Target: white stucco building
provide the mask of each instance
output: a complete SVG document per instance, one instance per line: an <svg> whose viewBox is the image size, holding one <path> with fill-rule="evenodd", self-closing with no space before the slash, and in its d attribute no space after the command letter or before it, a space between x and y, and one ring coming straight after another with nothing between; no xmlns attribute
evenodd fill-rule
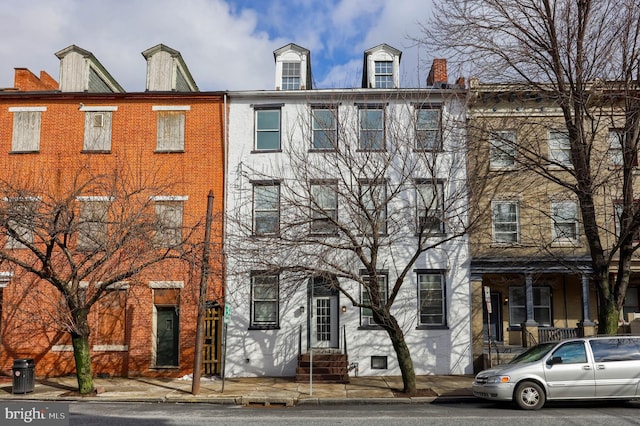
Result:
<svg viewBox="0 0 640 426"><path fill-rule="evenodd" d="M371 297L363 287L373 266L382 304L391 299L390 310L404 336L417 374L470 374L472 370L468 241L465 232L467 203L465 181L464 84L447 84L446 61L436 59L425 88L399 88L401 51L383 44L364 53L362 88L316 90L312 86L310 52L292 43L275 51L275 90L230 92L228 109L227 212L225 235L227 258L226 304L232 309L226 336L226 376L295 376L300 357L313 349L315 354L337 353L346 355L349 375L400 375L397 358L388 333L374 322L372 310L366 306Z"/></svg>

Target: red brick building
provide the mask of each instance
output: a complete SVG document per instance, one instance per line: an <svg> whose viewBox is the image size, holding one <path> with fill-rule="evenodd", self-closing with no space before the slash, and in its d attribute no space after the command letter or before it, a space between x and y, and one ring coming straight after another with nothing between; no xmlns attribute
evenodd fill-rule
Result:
<svg viewBox="0 0 640 426"><path fill-rule="evenodd" d="M78 191L87 176L112 176L111 183L146 189L136 195L146 207L141 207L140 214L153 214L156 226L171 222L171 230L157 228L155 235L160 251L165 240L180 237L192 244L194 259L202 245L208 194L212 190L215 197L211 233L211 271L208 282L209 314L217 314L223 302L222 275L222 214L223 208L225 95L221 92L199 92L179 52L161 44L143 52L147 65L147 86L145 92L127 93L90 52L73 45L56 53L61 62L59 83L44 71L38 76L23 68L16 68L14 88L0 89L0 163L3 188L29 189L29 201L40 201L49 194L76 194L71 215L95 215L111 197L94 188L89 192ZM94 374L120 376L181 376L192 372L201 268L199 264L176 260L165 260L113 286L107 295L94 304L89 314L91 354ZM0 370L9 372L15 358L35 358L37 376L73 374L75 367L70 335L61 309L55 309L61 294L53 285L9 262L0 262ZM206 373L219 373L219 320L206 320L207 332L203 357ZM27 262L36 262L28 250L9 235L0 235L1 250L12 250ZM88 220L89 235L111 224ZM125 264L129 259L121 249L114 267ZM80 284L80 291L90 293L97 283ZM14 195L2 194L4 204L16 200ZM89 244L79 237L68 245Z"/></svg>

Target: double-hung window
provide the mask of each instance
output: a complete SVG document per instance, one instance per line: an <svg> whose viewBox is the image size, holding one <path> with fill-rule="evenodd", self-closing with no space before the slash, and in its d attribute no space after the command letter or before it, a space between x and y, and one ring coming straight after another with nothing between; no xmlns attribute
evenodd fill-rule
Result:
<svg viewBox="0 0 640 426"><path fill-rule="evenodd" d="M387 286L388 278L386 273L381 273L375 278L365 274L362 275L363 282L367 284L361 285L361 302L363 306L361 309L361 326L377 326L373 318L372 305L372 298L368 288L374 289L374 286L377 286L379 306L384 306L387 301L387 293L388 291Z"/></svg>
<svg viewBox="0 0 640 426"><path fill-rule="evenodd" d="M260 107L255 107L255 151L277 151L281 149L281 106L273 107L262 106Z"/></svg>
<svg viewBox="0 0 640 426"><path fill-rule="evenodd" d="M494 201L492 204L493 241L497 243L509 243L514 244L519 242L519 206L517 202L513 201Z"/></svg>
<svg viewBox="0 0 640 426"><path fill-rule="evenodd" d="M420 271L417 276L418 282L419 323L420 326L446 326L446 304L445 283L444 274L440 272L426 271Z"/></svg>
<svg viewBox="0 0 640 426"><path fill-rule="evenodd" d="M41 116L42 112L47 111L46 107L10 107L8 111L13 113L12 152L38 152L40 148L41 120Z"/></svg>
<svg viewBox="0 0 640 426"><path fill-rule="evenodd" d="M384 127L384 106L361 106L359 109L359 150L382 150L385 148Z"/></svg>
<svg viewBox="0 0 640 426"><path fill-rule="evenodd" d="M157 139L156 152L183 152L185 148L185 127L186 111L190 110L190 106L153 106L151 109L158 112L157 121Z"/></svg>
<svg viewBox="0 0 640 426"><path fill-rule="evenodd" d="M416 110L416 149L418 150L437 151L442 149L441 124L441 112L440 108L429 108L423 107Z"/></svg>
<svg viewBox="0 0 640 426"><path fill-rule="evenodd" d="M551 204L552 226L552 236L554 241L563 241L576 242L578 239L578 204L574 201L563 201L561 202L555 202Z"/></svg>
<svg viewBox="0 0 640 426"><path fill-rule="evenodd" d="M104 248L107 240L108 224L108 214L111 197L95 196L83 196L77 198L80 203L78 230L78 248L82 250L92 250Z"/></svg>
<svg viewBox="0 0 640 426"><path fill-rule="evenodd" d="M155 239L156 246L168 248L180 245L182 241L183 216L184 202L189 198L185 196L159 196L154 197L155 203L155 224L156 226Z"/></svg>
<svg viewBox="0 0 640 426"><path fill-rule="evenodd" d="M535 286L532 288L533 298L532 302L534 313L534 320L541 326L552 326L551 315L551 291L550 287L542 286ZM509 322L510 326L519 326L526 321L526 295L524 286L509 287Z"/></svg>
<svg viewBox="0 0 640 426"><path fill-rule="evenodd" d="M622 238L626 236L630 231L630 225L623 223L624 203L621 201L614 203L615 225L615 233L618 238ZM626 220L629 224L634 214L640 209L640 200L634 200L633 205L629 206L630 210L628 214ZM634 228L633 230L634 234L633 237L633 241L640 241L640 232Z"/></svg>
<svg viewBox="0 0 640 426"><path fill-rule="evenodd" d="M326 234L334 232L336 228L335 222L337 219L337 184L334 182L320 182L311 184L311 232L314 234Z"/></svg>
<svg viewBox="0 0 640 426"><path fill-rule="evenodd" d="M282 62L282 90L299 90L301 87L300 82L301 66L300 62Z"/></svg>
<svg viewBox="0 0 640 426"><path fill-rule="evenodd" d="M114 350L127 350L125 334L127 314L126 303L128 284L122 283L118 283L108 287L106 294L99 300L97 312L98 319L97 340L94 350L101 350L105 351Z"/></svg>
<svg viewBox="0 0 640 426"><path fill-rule="evenodd" d="M279 277L276 275L270 275L254 272L251 277L251 301L250 328L273 328L279 326Z"/></svg>
<svg viewBox="0 0 640 426"><path fill-rule="evenodd" d="M113 111L117 111L117 107L105 106L82 106L79 110L84 111L85 115L83 152L102 152L107 153L111 151L112 133L112 117Z"/></svg>
<svg viewBox="0 0 640 426"><path fill-rule="evenodd" d="M440 181L426 180L416 182L417 234L440 234L445 232L444 225L444 214L443 210L444 202L444 183Z"/></svg>
<svg viewBox="0 0 640 426"><path fill-rule="evenodd" d="M375 61L374 65L375 69L375 88L381 88L385 89L394 87L393 76L393 61Z"/></svg>
<svg viewBox="0 0 640 426"><path fill-rule="evenodd" d="M549 151L549 159L552 166L570 167L572 166L571 159L571 148L567 131L549 131L548 137Z"/></svg>
<svg viewBox="0 0 640 426"><path fill-rule="evenodd" d="M360 183L359 189L360 191L359 197L362 210L361 215L361 233L367 235L378 235L387 233L387 207L386 184L384 181L365 181Z"/></svg>
<svg viewBox="0 0 640 426"><path fill-rule="evenodd" d="M491 133L489 142L490 144L490 167L493 169L502 169L514 167L516 154L516 131L506 130L504 131L496 131Z"/></svg>
<svg viewBox="0 0 640 426"><path fill-rule="evenodd" d="M312 116L312 149L317 150L329 150L337 148L337 107L329 106L313 106L311 110Z"/></svg>
<svg viewBox="0 0 640 426"><path fill-rule="evenodd" d="M280 186L278 182L267 181L269 182L254 182L253 189L253 231L254 235L274 235L279 232L280 212Z"/></svg>

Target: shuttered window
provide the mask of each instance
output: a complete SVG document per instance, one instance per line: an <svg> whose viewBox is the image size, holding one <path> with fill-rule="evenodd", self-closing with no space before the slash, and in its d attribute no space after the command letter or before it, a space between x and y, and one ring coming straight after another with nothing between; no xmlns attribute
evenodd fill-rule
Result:
<svg viewBox="0 0 640 426"><path fill-rule="evenodd" d="M9 112L14 112L12 140L12 152L38 152L40 148L41 116L42 111L46 111L46 108L34 107L36 108L9 108Z"/></svg>

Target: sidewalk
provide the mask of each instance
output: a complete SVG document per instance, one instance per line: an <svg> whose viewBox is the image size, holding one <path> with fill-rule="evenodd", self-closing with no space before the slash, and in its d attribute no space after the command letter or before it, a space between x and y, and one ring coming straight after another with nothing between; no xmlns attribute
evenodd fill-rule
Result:
<svg viewBox="0 0 640 426"><path fill-rule="evenodd" d="M36 379L34 391L26 394L12 394L12 378L6 377L0 378L0 400L9 401L32 400L125 402L192 402L243 405L272 405L289 406L307 404L315 405L357 403L375 403L380 404L403 403L429 403L436 400L473 398L471 391L472 376L418 376L416 380L418 389L423 391L420 396L412 397L398 396L393 392L402 388L402 381L400 377L350 377L350 384L314 384L310 392L309 383L297 383L291 378L230 378L225 380L222 393L222 380L218 378L201 378L200 394L196 396L191 394L192 383L191 379L159 379L142 377L134 378L94 378L94 385L98 391L98 395L81 397L77 393L77 382L74 375L58 378Z"/></svg>

